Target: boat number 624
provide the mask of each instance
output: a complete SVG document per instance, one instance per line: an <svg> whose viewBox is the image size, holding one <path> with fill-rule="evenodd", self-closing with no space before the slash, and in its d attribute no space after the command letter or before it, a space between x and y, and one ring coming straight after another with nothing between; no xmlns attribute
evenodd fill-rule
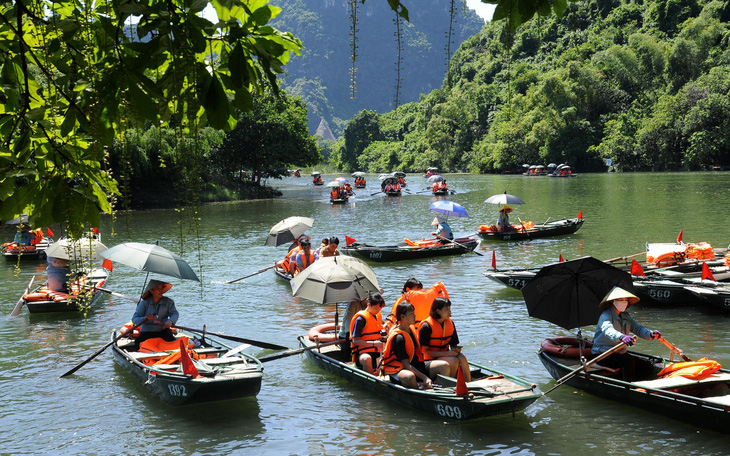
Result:
<svg viewBox="0 0 730 456"><path fill-rule="evenodd" d="M462 418L462 413L459 407L452 406L448 405L438 404L436 408L439 415L446 417L460 419Z"/></svg>
<svg viewBox="0 0 730 456"><path fill-rule="evenodd" d="M168 384L168 388L170 393L172 396L185 397L187 396L186 389L184 385L170 384Z"/></svg>

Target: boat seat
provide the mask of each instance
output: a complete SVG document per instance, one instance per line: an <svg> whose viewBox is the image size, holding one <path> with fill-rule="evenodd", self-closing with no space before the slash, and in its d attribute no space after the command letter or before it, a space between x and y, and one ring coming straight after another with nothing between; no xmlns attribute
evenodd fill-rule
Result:
<svg viewBox="0 0 730 456"><path fill-rule="evenodd" d="M210 358L197 360L200 362L202 362L205 364L212 365L229 364L238 363L242 363L245 361L242 359L237 357L231 356L232 357L218 358Z"/></svg>
<svg viewBox="0 0 730 456"><path fill-rule="evenodd" d="M702 399L706 401L725 406L726 407L730 407L730 395L723 395L719 396L703 397Z"/></svg>
<svg viewBox="0 0 730 456"><path fill-rule="evenodd" d="M695 385L704 383L723 382L730 381L730 373L726 373L716 373L711 375L706 378L700 380L690 379L683 377L678 377L664 378L652 380L633 382L634 385L656 389L668 389Z"/></svg>

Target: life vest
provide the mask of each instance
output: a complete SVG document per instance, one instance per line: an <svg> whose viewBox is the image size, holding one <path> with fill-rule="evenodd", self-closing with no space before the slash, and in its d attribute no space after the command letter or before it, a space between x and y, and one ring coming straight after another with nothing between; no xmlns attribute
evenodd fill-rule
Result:
<svg viewBox="0 0 730 456"><path fill-rule="evenodd" d="M687 244L686 251L686 257L692 259L704 260L705 259L715 259L715 254L710 244L706 242L701 242L699 243L691 243Z"/></svg>
<svg viewBox="0 0 730 456"><path fill-rule="evenodd" d="M380 331L383 327L382 316L379 312L376 316L366 310L361 310L352 319L350 325L352 360L354 362L358 359L360 354L369 353L379 354L378 348L374 346L365 346L363 347L354 345L354 338L353 334L357 317L362 316L365 320L366 323L359 337L360 340L370 341L379 340L380 338Z"/></svg>
<svg viewBox="0 0 730 456"><path fill-rule="evenodd" d="M412 290L405 293L404 298L406 301L414 306L416 315L416 324L417 324L429 317L431 306L434 299L440 296L450 299L443 283L438 282L429 288L424 290Z"/></svg>
<svg viewBox="0 0 730 456"><path fill-rule="evenodd" d="M303 250L298 246L291 249L287 254L285 258L281 264L282 268L288 273L292 273L296 268L292 263L295 263L296 255Z"/></svg>
<svg viewBox="0 0 730 456"><path fill-rule="evenodd" d="M419 335L420 333L420 327L427 322L431 329L431 336L429 345L421 347L431 351L446 351L449 345L455 330L453 322L450 318L446 319L443 327L429 315L419 326ZM425 352L423 352L424 360L436 359L434 357L430 356Z"/></svg>
<svg viewBox="0 0 730 456"><path fill-rule="evenodd" d="M692 379L702 379L707 377L721 368L721 364L716 361L705 358L707 357L694 361L674 363L661 370L657 375L662 378L682 377Z"/></svg>
<svg viewBox="0 0 730 456"><path fill-rule="evenodd" d="M295 270L294 275L296 275L311 265L316 259L313 251L312 253L311 249L309 255L305 255L302 250L302 260L303 266L301 269L296 262L292 261L292 268Z"/></svg>
<svg viewBox="0 0 730 456"><path fill-rule="evenodd" d="M395 374L402 370L404 367L401 361L397 359L394 343L395 337L399 334L403 335L406 345L406 349L409 359L409 363L416 359L423 362L423 355L417 338L413 332L411 327L410 334L396 327L391 333L388 338L383 354L383 372L390 375Z"/></svg>

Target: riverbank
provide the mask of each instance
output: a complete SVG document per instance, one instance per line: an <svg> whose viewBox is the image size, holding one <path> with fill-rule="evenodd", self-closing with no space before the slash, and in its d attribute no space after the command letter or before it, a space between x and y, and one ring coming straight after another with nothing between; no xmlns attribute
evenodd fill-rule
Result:
<svg viewBox="0 0 730 456"><path fill-rule="evenodd" d="M143 209L153 209L176 208L187 198L181 198L176 186L160 182L153 186L146 186L144 190L138 189L132 189L127 198L120 198L116 206L117 210L126 209L138 210ZM261 185L251 182L245 182L235 189L227 188L210 183L206 183L197 195L198 202L202 203L274 198L282 196L281 192L275 188L267 185Z"/></svg>

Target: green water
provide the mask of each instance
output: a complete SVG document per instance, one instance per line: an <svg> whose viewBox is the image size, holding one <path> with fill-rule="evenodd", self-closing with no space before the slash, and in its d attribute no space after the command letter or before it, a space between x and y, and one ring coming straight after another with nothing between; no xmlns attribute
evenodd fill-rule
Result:
<svg viewBox="0 0 730 456"><path fill-rule="evenodd" d="M67 379L56 378L106 343L110 332L130 319L134 303L106 296L85 320L75 315L30 315L1 319L0 336L2 343L0 389L5 400L0 413L0 454L252 454L505 454L516 455L539 454L728 454L726 436L562 387L519 414L457 423L411 411L319 371L298 356L267 363L262 390L256 398L201 406L171 408L153 397L105 353ZM541 341L548 336L571 334L553 325L528 316L520 293L491 282L481 274L490 267L492 250L496 251L497 267L530 266L587 255L605 259L642 252L646 242L673 242L682 228L685 242L710 242L714 248L728 247L728 173L695 174L597 174L565 179L543 177L446 175L456 194L447 198L464 205L471 217L448 220L457 236L474 233L479 225L495 223L497 207L482 203L488 196L506 191L519 196L527 203L516 207L511 220L535 221L574 217L582 210L586 223L575 235L514 243L482 243L476 254L427 260L373 265L389 306L396 298L405 280L414 275L427 285L442 280L451 295L455 322L469 359L530 380L546 390L554 383L535 355ZM156 243L183 255L199 273L201 284L173 279L170 293L181 313L180 324L292 346L312 325L333 320L334 308L292 298L290 287L268 271L231 286L214 283L249 275L283 257L286 249L263 246L269 227L290 215L313 216L312 240L334 235L373 244L392 244L406 237L415 240L428 235L433 214L427 207L437 199L427 193L391 198L370 194L380 189L373 174L367 190L359 190L350 204L334 207L327 202L326 189L313 187L307 177L273 182L285 193L281 199L204 206L199 234L173 210L146 211L104 219L101 230L106 246L129 241ZM707 356L730 366L730 344L725 334L729 316L705 308L638 306L631 309L634 317L683 349L692 358ZM0 267L2 313L9 314L32 275L43 276L43 263L22 263L18 277L11 262ZM145 275L125 266L115 265L108 287L123 294L138 294ZM659 342L641 341L636 348L664 356L669 353ZM411 193L426 187L422 176L407 176Z"/></svg>

